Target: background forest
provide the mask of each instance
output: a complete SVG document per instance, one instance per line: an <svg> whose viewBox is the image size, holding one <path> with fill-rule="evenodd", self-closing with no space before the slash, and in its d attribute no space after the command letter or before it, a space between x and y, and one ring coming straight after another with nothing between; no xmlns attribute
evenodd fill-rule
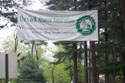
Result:
<svg viewBox="0 0 125 83"><path fill-rule="evenodd" d="M125 0L37 0L37 3L41 4L43 6L35 7L42 11L43 9L46 10L70 11L79 11L94 10L98 10L99 36L99 41L91 42L93 41L70 42L72 41L66 42L54 42L54 45L51 44L47 42L37 41L25 42L27 41L19 41L17 38L16 34L16 30L15 30L13 35L8 37L7 39L2 42L2 44L3 48L1 46L0 50L6 50L9 52L14 52L18 53L18 78L16 79L9 79L10 83L125 83ZM0 0L0 30L7 29L11 27L17 27L17 9L19 8L23 9L27 9L31 7L32 5L36 3L36 1L34 0ZM0 83L4 83L5 79L0 79ZM7 20L7 22L2 23L2 19Z"/></svg>

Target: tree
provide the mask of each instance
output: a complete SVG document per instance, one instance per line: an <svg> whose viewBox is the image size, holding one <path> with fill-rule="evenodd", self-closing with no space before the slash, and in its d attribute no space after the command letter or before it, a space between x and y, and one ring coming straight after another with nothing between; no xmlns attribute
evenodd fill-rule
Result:
<svg viewBox="0 0 125 83"><path fill-rule="evenodd" d="M43 69L39 68L38 62L34 60L34 58L30 55L26 56L26 57L21 63L19 67L19 76L17 81L19 82L17 83L29 83L27 82L34 83L38 83L38 82L42 83L46 83L45 77L43 75Z"/></svg>
<svg viewBox="0 0 125 83"><path fill-rule="evenodd" d="M47 5L50 5L50 8L48 9L59 10L75 10L76 8L76 1L66 0L57 0L59 1L53 0L49 0L51 1L47 2ZM77 56L77 51L71 51L75 53L72 54L73 58L74 64L74 82L77 83L78 81L78 76L77 63L77 58L78 54ZM73 50L77 50L77 44L75 43L74 42L72 46ZM70 3L68 4L65 3ZM65 4L65 5L64 6L64 4ZM73 8L73 6L74 6L74 7Z"/></svg>
<svg viewBox="0 0 125 83"><path fill-rule="evenodd" d="M103 27L104 31L104 32L101 33L100 38L101 41L99 42L102 43L97 45L102 45L100 44L104 45L100 51L100 53L102 49L103 51L104 52L105 49L105 53L104 53L103 53L106 57L105 56L106 65L112 61L111 56L119 56L119 57L116 58L120 58L119 54L120 54L120 50L119 52L118 49L124 50L122 48L118 48L116 47L121 47L123 45L124 48L124 45L122 43L122 39L124 34L122 33L124 33L121 25L122 25L121 21L121 17L120 10L119 1L116 0L112 1L108 0L104 0L104 5L101 6L100 9L99 15L101 15L99 21L100 19L100 26ZM109 75L106 74L106 76L107 80L104 81L107 83L109 83ZM113 61L116 63L119 61L116 59ZM110 73L106 70L107 72L105 73L109 73L108 74ZM114 70L116 69L111 68ZM103 22L102 24L101 21ZM115 48L116 50L114 50ZM109 4L110 3L112 4ZM110 47L111 46L113 47ZM106 48L103 48L104 47ZM109 48L111 49L108 49Z"/></svg>
<svg viewBox="0 0 125 83"><path fill-rule="evenodd" d="M120 4L121 11L123 19L122 18L123 22L123 36L124 34L123 39L123 43L125 40L125 4L124 6L125 2L125 1L121 0L119 0ZM125 69L123 69L123 83L125 83ZM124 63L125 57L125 52L122 52L122 60Z"/></svg>
<svg viewBox="0 0 125 83"><path fill-rule="evenodd" d="M81 42L77 43L79 42L75 43L77 42L71 42L73 43L69 42L56 42L56 45L62 45L62 46L64 50L62 51L58 51L54 56L57 60L56 64L57 62L57 64L64 63L66 62L64 61L70 61L67 63L71 64L66 68L69 69L71 71L72 66L71 68L72 64L71 66L72 61L74 65L73 64L74 69L72 70L74 70L74 74L73 75L74 75L74 79L76 79L78 83L79 80L77 76L78 76L78 70L80 72L78 69L78 61L80 64L82 57L83 59L82 54L83 48L82 47L82 43ZM72 71L71 74L70 72L71 80L74 80L72 78ZM78 44L77 45L74 49L74 44ZM82 65L81 63L80 67ZM77 47L80 46L79 48ZM78 77L81 78L83 77ZM75 56L74 54L75 52ZM77 56L77 60L76 58Z"/></svg>
<svg viewBox="0 0 125 83"><path fill-rule="evenodd" d="M37 52L34 53L33 59L38 60L36 61L38 66L39 67L41 68L44 69L47 67L48 61L42 56L45 51L46 50L42 48L43 43L46 45L47 44L43 42L37 42L39 41L35 42L35 47L36 45L35 50L37 50ZM27 43L22 42L18 42L18 46L19 45L16 50L17 50L17 53L19 53L18 56L18 63L19 67L22 63L22 62L25 58L27 54L27 52L30 52L31 47L32 47L30 43L29 42ZM4 42L3 40L2 46L3 44L3 48L7 50L9 52L15 52L15 41L14 43L15 39L14 40L13 36L9 36ZM16 83L16 79L9 79L10 82L15 83ZM43 70L38 70L41 71L40 73L39 71L40 75ZM34 54L36 53L36 55Z"/></svg>
<svg viewBox="0 0 125 83"><path fill-rule="evenodd" d="M74 9L73 5L74 7L74 2L70 0L51 0L47 2L46 1L46 5L48 5L50 10L63 10L61 11L66 10L70 10ZM68 3L68 4L67 5L67 3Z"/></svg>
<svg viewBox="0 0 125 83"><path fill-rule="evenodd" d="M66 82L70 83L69 71L67 70L65 70L65 64L62 63L57 65L49 64L44 73L45 77L47 78L48 82L53 83L68 83Z"/></svg>

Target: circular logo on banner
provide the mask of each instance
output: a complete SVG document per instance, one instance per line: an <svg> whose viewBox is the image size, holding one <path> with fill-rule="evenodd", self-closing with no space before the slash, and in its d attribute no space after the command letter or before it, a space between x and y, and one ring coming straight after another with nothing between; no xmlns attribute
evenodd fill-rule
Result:
<svg viewBox="0 0 125 83"><path fill-rule="evenodd" d="M84 16L78 19L76 25L77 31L83 35L87 36L90 35L95 31L96 27L96 23L93 17L92 17L88 15Z"/></svg>

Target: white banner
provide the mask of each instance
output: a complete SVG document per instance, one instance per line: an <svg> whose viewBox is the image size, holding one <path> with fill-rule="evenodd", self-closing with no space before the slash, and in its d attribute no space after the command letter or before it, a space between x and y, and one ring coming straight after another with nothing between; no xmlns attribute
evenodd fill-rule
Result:
<svg viewBox="0 0 125 83"><path fill-rule="evenodd" d="M87 11L39 11L25 10L19 9L18 12L18 30L17 35L19 40L25 40L30 41L35 40L48 41L46 40L57 41L97 41L98 39L98 23L97 10Z"/></svg>
<svg viewBox="0 0 125 83"><path fill-rule="evenodd" d="M17 78L17 54L15 53L9 53L8 56L8 72L9 78ZM5 72L5 53L0 53L0 78L5 78L6 73Z"/></svg>

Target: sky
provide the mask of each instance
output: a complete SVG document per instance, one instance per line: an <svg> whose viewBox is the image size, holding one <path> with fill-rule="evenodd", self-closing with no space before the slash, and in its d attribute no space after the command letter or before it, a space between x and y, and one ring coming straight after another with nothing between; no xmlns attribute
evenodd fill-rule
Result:
<svg viewBox="0 0 125 83"><path fill-rule="evenodd" d="M8 27L4 27L6 28L0 30L0 48L2 48L2 42L7 39L8 36L12 36L14 32L16 29L16 27L15 26L11 26L13 23L10 22L8 25ZM9 21L3 17L0 17L0 23L4 25L5 24Z"/></svg>
<svg viewBox="0 0 125 83"><path fill-rule="evenodd" d="M12 27L11 24L13 24L9 21L10 22L8 27L7 27L4 29L0 30L0 42L2 38L2 41L4 39L8 36L9 36L13 33L16 28L17 27ZM46 10L47 8L47 6L44 6L45 2L46 1L42 0L43 4L41 4L39 0L30 0L34 3L32 5L25 7L25 9L36 10L43 9L41 10ZM8 19L4 19L6 18L0 16L0 24L4 24L3 25L7 23L8 21ZM11 8L8 10L10 11L13 9ZM14 0L17 1L19 0ZM22 2L17 2L20 3Z"/></svg>
<svg viewBox="0 0 125 83"><path fill-rule="evenodd" d="M45 0L41 0L42 2L42 3L38 0L31 0L33 4L29 6L26 7L26 9L37 10L42 9L43 10L47 10L47 6L45 6Z"/></svg>
<svg viewBox="0 0 125 83"><path fill-rule="evenodd" d="M4 24L3 25L5 24L9 21L8 27L4 27L6 28L0 30L0 48L2 48L2 42L7 39L8 36L12 36L14 32L16 29L17 28L19 27L14 26L10 26L14 23L11 23L8 19L4 19L6 18L0 16L0 24ZM45 6L45 0L41 0L43 4L40 4L42 3L38 0L31 0L33 4L29 6L25 7L25 9L33 10L37 10L42 9L43 10L47 10L47 6ZM47 45L52 46L53 46L52 42L51 41L47 42L50 43ZM18 0L14 0L17 1L18 3L22 3L18 1ZM12 9L9 9L10 12ZM50 53L49 51L48 53ZM2 51L3 51L3 50L2 49Z"/></svg>
<svg viewBox="0 0 125 83"><path fill-rule="evenodd" d="M11 24L13 23L10 22L8 27L7 27L4 29L0 30L0 42L1 42L5 39L7 38L5 37L12 35L14 31L16 28L17 27L12 27ZM32 0L33 4L29 6L25 7L25 9L30 9L33 10L31 9L36 10L42 9L45 10L47 9L47 6L44 6L45 2L46 1L42 0L43 4L41 4L39 0ZM3 17L0 16L0 24L4 24L3 25L7 23L9 21ZM12 9L9 9L10 12ZM19 0L15 0L17 1ZM18 3L20 3L19 1Z"/></svg>
<svg viewBox="0 0 125 83"><path fill-rule="evenodd" d="M5 18L0 16L0 24L4 24L3 25L7 23L8 22L9 22L8 27L4 27L6 28L0 30L0 52L5 52L4 48L3 50L2 42L6 40L7 38L8 37L13 35L15 33L13 32L17 30L15 29L19 27L14 26L10 26L14 24L7 19L5 19ZM32 0L33 4L29 6L25 7L25 9L33 10L37 10L42 9L43 10L47 10L47 6L43 5L45 4L45 0L40 0L44 3L42 5L39 0ZM53 53L49 50L56 50L57 48L51 41L47 41L48 43L48 47L46 47L50 49L46 51L45 55L48 55L43 57L45 57L45 58L51 61L52 61L55 59L51 56L53 56ZM12 9L9 10L12 11ZM17 1L19 0L14 0ZM20 3L22 2L17 2Z"/></svg>

